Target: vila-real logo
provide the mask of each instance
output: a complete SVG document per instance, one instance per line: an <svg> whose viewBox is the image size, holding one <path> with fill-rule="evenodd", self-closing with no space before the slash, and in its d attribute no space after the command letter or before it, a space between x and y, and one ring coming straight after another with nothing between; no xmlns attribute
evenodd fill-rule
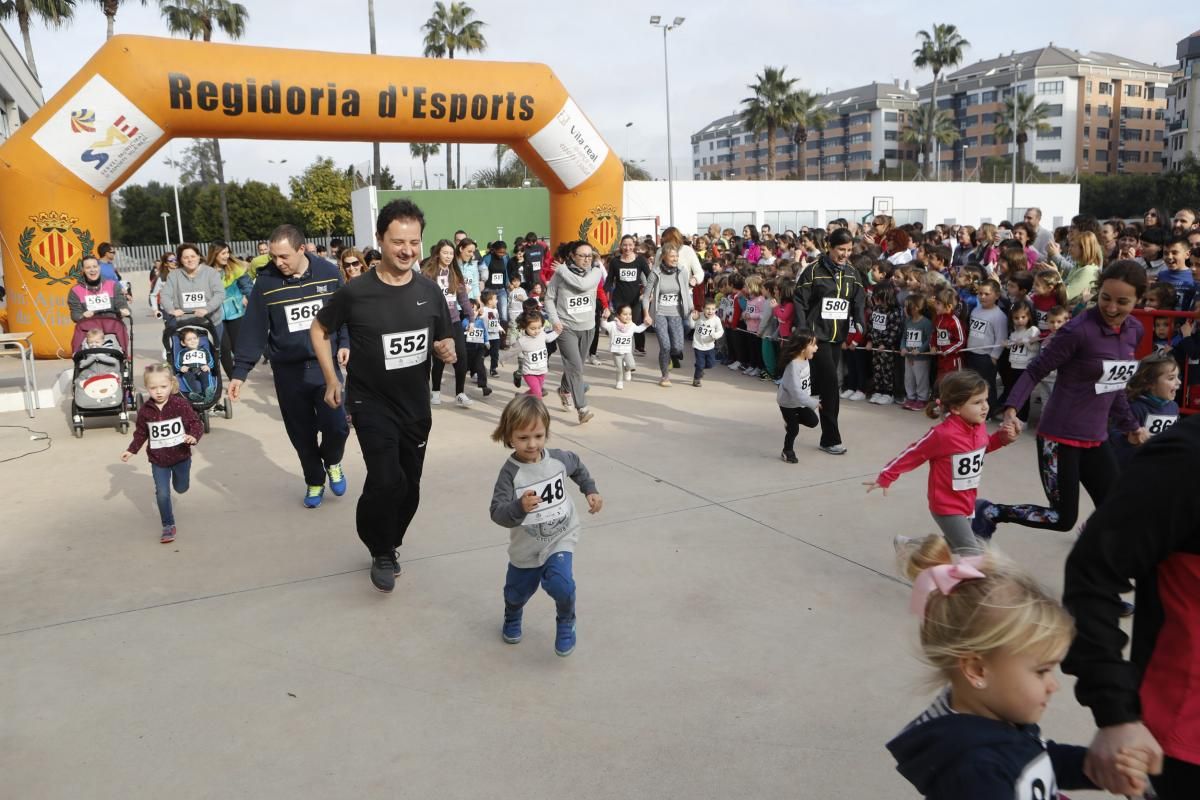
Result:
<svg viewBox="0 0 1200 800"><path fill-rule="evenodd" d="M164 134L160 127L103 77L95 75L33 134L33 140L58 162L97 191L105 192L121 178Z"/></svg>
<svg viewBox="0 0 1200 800"><path fill-rule="evenodd" d="M25 228L19 240L19 254L23 264L36 278L50 285L59 284L70 285L75 283L81 273L81 264L83 257L92 254L94 242L90 230L78 228L75 224L78 220L63 212L45 211L28 218L35 224Z"/></svg>

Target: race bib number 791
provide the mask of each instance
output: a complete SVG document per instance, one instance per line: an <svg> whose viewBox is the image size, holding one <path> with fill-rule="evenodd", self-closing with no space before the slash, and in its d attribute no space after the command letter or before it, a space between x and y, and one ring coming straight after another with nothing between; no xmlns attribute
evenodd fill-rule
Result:
<svg viewBox="0 0 1200 800"><path fill-rule="evenodd" d="M385 369L392 370L420 365L425 361L428 355L429 341L429 329L419 329L382 335L382 341Z"/></svg>

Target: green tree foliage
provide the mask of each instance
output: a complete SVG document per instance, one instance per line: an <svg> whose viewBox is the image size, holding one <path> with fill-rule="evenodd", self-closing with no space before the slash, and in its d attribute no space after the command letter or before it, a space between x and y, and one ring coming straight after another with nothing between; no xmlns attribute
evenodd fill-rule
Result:
<svg viewBox="0 0 1200 800"><path fill-rule="evenodd" d="M958 65L962 61L964 49L971 44L959 34L955 25L934 23L931 33L924 30L918 31L917 36L920 45L913 52L913 64L917 69L930 68L933 74L933 80L929 106L936 107L937 94L940 75L944 69ZM931 130L927 129L922 149L924 153L931 152L934 135ZM928 177L930 164L926 162L925 169Z"/></svg>
<svg viewBox="0 0 1200 800"><path fill-rule="evenodd" d="M117 14L120 7L129 5L135 0L96 0L106 18L106 39L111 39L114 34L115 20ZM143 6L147 5L148 0L136 0Z"/></svg>
<svg viewBox="0 0 1200 800"><path fill-rule="evenodd" d="M0 20L16 18L23 41L27 65L34 77L38 77L33 51L30 29L31 22L35 20L40 21L49 27L59 28L66 24L73 16L74 8L74 0L0 0Z"/></svg>
<svg viewBox="0 0 1200 800"><path fill-rule="evenodd" d="M798 166L796 173L800 180L807 180L807 143L810 130L822 130L832 115L819 103L818 95L805 90L800 90L795 92L791 102L794 115L792 139L796 147L796 158Z"/></svg>
<svg viewBox="0 0 1200 800"><path fill-rule="evenodd" d="M936 141L945 147L951 145L961 136L949 111L939 110L932 104L926 104L910 112L907 117L907 122L899 137L901 142L918 146L924 165L924 175L929 176L932 159L932 142Z"/></svg>
<svg viewBox="0 0 1200 800"><path fill-rule="evenodd" d="M1037 102L1033 94L1022 93L1013 94L1004 100L1005 109L995 127L994 132L998 141L1012 142L1015 132L1017 147L1017 174L1022 177L1026 176L1025 159L1025 146L1032 132L1044 133L1050 131L1051 127L1047 121L1049 114L1049 108L1045 102Z"/></svg>
<svg viewBox="0 0 1200 800"><path fill-rule="evenodd" d="M263 239L277 226L284 223L301 224L302 218L293 204L283 195L278 186L257 181L248 181L244 183L231 182L226 186L230 225L230 240ZM215 185L207 185L192 188L193 207L190 216L185 216L186 228L193 230L196 241L206 242L222 238L223 232L219 193Z"/></svg>
<svg viewBox="0 0 1200 800"><path fill-rule="evenodd" d="M379 184L376 189L385 190L394 190L399 188L394 175L391 171L389 166L383 166L380 171Z"/></svg>
<svg viewBox="0 0 1200 800"><path fill-rule="evenodd" d="M436 155L440 152L441 145L437 143L410 143L410 155L415 158L420 158L422 163L423 177L423 186L427 191L430 187L427 164L430 157ZM447 174L449 174L449 159L448 161ZM446 149L449 150L449 144Z"/></svg>
<svg viewBox="0 0 1200 800"><path fill-rule="evenodd" d="M1200 203L1200 161L1188 154L1179 172L1169 172L1159 175L1080 175L1080 213L1090 214L1102 219L1113 217L1126 218L1140 218L1148 208L1155 207L1168 214L1184 206L1195 207Z"/></svg>
<svg viewBox="0 0 1200 800"><path fill-rule="evenodd" d="M144 185L127 184L114 197L110 207L113 238L127 244L147 244L164 242L162 216L163 211L170 213L169 227L172 233L172 241L176 240L175 210L172 186L154 181Z"/></svg>
<svg viewBox="0 0 1200 800"><path fill-rule="evenodd" d="M345 233L353 230L353 224L350 200L351 182L344 171L337 168L331 158L319 157L300 176L289 178L292 201L303 222L306 232L312 235L322 234L329 235L335 231Z"/></svg>
<svg viewBox="0 0 1200 800"><path fill-rule="evenodd" d="M756 135L765 130L767 134L767 180L775 179L775 153L777 132L780 127L792 127L795 123L795 78L785 77L786 67L765 66L762 74L756 75L756 83L748 86L754 94L742 100L743 109L740 115L743 122Z"/></svg>

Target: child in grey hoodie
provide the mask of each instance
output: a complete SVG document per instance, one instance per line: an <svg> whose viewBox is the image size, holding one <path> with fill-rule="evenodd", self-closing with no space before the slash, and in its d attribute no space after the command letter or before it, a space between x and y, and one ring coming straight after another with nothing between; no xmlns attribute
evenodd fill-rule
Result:
<svg viewBox="0 0 1200 800"><path fill-rule="evenodd" d="M819 401L811 393L810 361L817 349L817 339L811 331L797 329L781 347L781 362L786 364L777 392L777 401L785 423L785 437L781 459L788 463L799 463L794 451L794 443L799 431L799 425L814 429L819 423L817 412L820 406Z"/></svg>
<svg viewBox="0 0 1200 800"><path fill-rule="evenodd" d="M505 408L491 439L513 449L495 483L489 512L494 523L510 528L509 563L504 589L505 607L502 638L511 645L521 641L523 607L540 585L556 602L557 613L556 654L565 657L573 651L576 641L575 618L575 586L573 578L573 552L579 537L580 523L565 483L569 476L586 496L590 514L598 513L604 504L589 473L574 452L544 448L551 419L542 399L529 394L517 396Z"/></svg>

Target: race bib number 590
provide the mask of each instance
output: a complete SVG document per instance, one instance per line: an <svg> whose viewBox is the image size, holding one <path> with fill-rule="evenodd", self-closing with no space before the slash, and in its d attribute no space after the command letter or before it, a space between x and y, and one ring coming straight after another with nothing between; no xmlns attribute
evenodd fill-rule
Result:
<svg viewBox="0 0 1200 800"><path fill-rule="evenodd" d="M391 370L416 366L422 364L428 356L429 340L429 333L426 328L382 335L382 340L385 369Z"/></svg>

